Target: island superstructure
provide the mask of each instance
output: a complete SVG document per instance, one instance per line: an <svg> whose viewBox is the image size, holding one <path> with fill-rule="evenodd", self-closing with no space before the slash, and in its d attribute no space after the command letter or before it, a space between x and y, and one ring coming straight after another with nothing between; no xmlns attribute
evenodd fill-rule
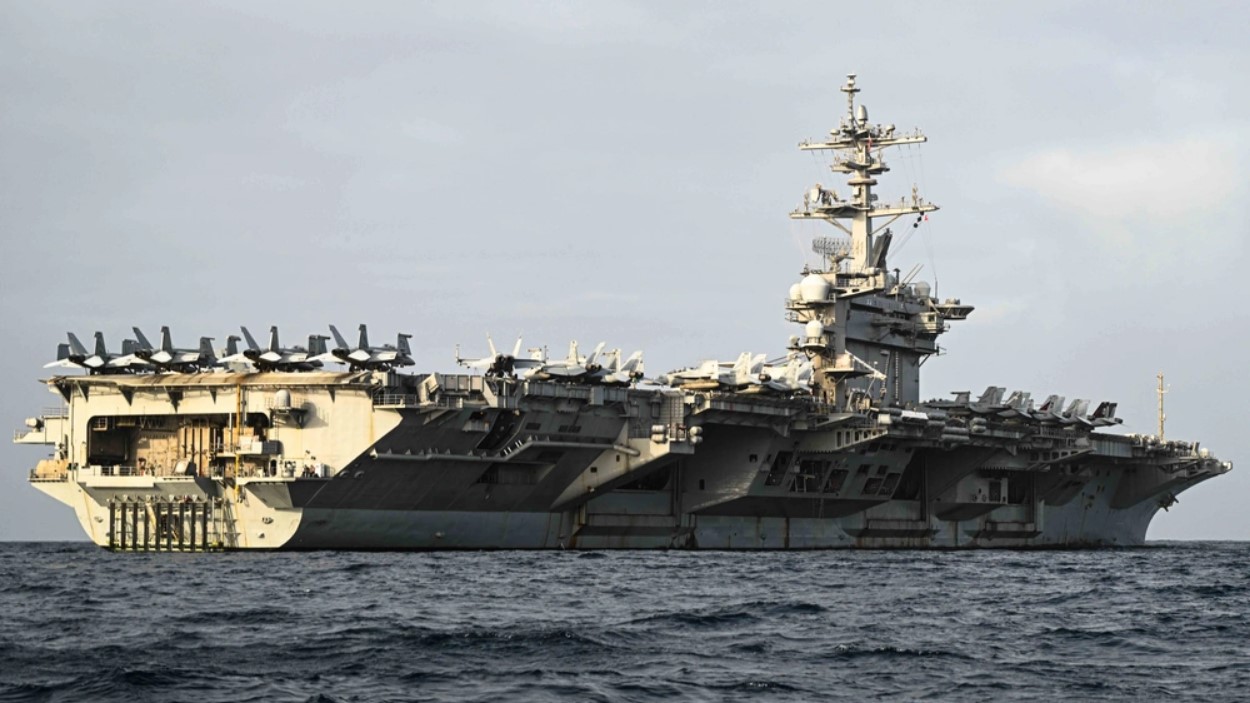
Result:
<svg viewBox="0 0 1250 703"><path fill-rule="evenodd" d="M265 349L245 330L217 351L205 336L196 348L178 349L165 328L158 348L139 331L112 354L98 332L93 352L71 334L51 366L81 370L46 380L60 405L29 420L14 441L54 448L30 473L31 484L70 506L94 543L118 551L277 549L707 548L711 549L1080 547L1142 544L1151 518L1188 487L1232 469L1195 443L1106 431L1119 423L1115 404L1051 396L1036 404L1029 393L996 387L939 400L920 400L920 369L952 322L967 319L974 308L954 298L938 300L930 286L889 267L892 224L913 224L938 208L918 194L883 202L873 193L891 147L922 143L925 136L870 122L852 75L843 87L848 110L824 141L802 143L801 149L832 155L831 170L846 177L846 192L815 184L790 217L826 221L835 229L813 242L822 264L802 271L785 298L786 318L799 327L777 359L745 353L734 361L710 361L646 379L640 351L628 357L601 344L584 355L574 343L564 359L520 345L476 359L455 358L471 374L414 373L408 334L392 345L370 346L364 325L354 346L338 333L309 336L307 346L284 348L274 328Z"/></svg>

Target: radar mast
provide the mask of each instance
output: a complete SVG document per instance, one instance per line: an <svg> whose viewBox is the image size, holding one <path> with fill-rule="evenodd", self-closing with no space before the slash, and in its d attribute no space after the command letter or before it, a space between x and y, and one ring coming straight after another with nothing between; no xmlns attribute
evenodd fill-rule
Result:
<svg viewBox="0 0 1250 703"><path fill-rule="evenodd" d="M808 193L803 207L791 213L793 219L818 219L828 222L850 236L849 272L868 272L873 268L885 269L887 245L880 245L878 231L905 215L921 215L938 209L937 205L922 200L914 186L910 198L902 198L894 204L879 205L871 189L878 184L875 176L890 170L881 156L885 148L896 146L923 143L928 140L918 129L910 134L898 134L894 124L869 124L867 108L862 104L856 105L855 96L860 90L856 85L855 74L848 74L848 81L839 89L847 95L848 111L824 142L803 141L799 149L806 151L831 151L836 153L830 168L835 173L848 174L849 198L843 201L834 190L816 184ZM879 227L874 227L874 219L889 218Z"/></svg>
<svg viewBox="0 0 1250 703"><path fill-rule="evenodd" d="M850 74L841 89L847 96L847 111L825 141L803 141L800 150L833 152L831 171L848 176L846 197L818 182L805 193L802 205L789 215L796 220L824 220L846 236L818 237L812 249L822 256L824 269L803 271L804 279L793 287L787 303L789 321L804 324L804 335L792 338L790 348L805 353L813 362L815 394L842 410L861 410L878 402L901 403L918 393L918 369L921 358L937 352L936 336L946 330L945 319L964 319L973 309L953 300L941 304L929 297L928 284L908 285L889 273L887 258L892 235L888 227L902 216L923 217L939 207L922 199L914 185L909 196L888 204L880 203L873 191L878 175L890 170L882 155L886 148L927 142L927 138L918 130L904 135L892 124L870 124L866 106L856 103L856 74ZM884 307L875 303L859 303L868 314L888 317L881 322L886 334L857 329L848 333L852 299L880 298L884 292L896 301ZM909 386L905 389L899 378L905 377ZM854 397L847 390L856 385ZM911 368L902 368L905 359Z"/></svg>

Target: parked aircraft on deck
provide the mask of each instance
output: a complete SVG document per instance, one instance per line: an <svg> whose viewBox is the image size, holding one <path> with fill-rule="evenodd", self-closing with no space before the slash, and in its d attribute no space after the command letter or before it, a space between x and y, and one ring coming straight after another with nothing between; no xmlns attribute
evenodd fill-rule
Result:
<svg viewBox="0 0 1250 703"><path fill-rule="evenodd" d="M379 347L369 346L366 324L360 324L359 329L359 340L355 347L350 346L334 325L328 326L337 347L309 359L321 362L331 362L347 364L351 370L386 370L398 367L411 366L415 364L412 358L409 340L412 334L398 333L396 346L387 344Z"/></svg>
<svg viewBox="0 0 1250 703"><path fill-rule="evenodd" d="M606 385L632 385L642 380L645 375L643 364L643 354L641 350L635 352L622 362L620 349L616 349L606 354L611 359L607 366L589 375L586 380Z"/></svg>
<svg viewBox="0 0 1250 703"><path fill-rule="evenodd" d="M569 381L586 380L587 376L599 372L603 368L598 359L605 346L605 342L600 342L589 355L584 357L579 354L577 341L570 341L568 356L564 359L546 359L546 349L542 350L541 356L542 366L528 373L526 377L541 380L550 380Z"/></svg>
<svg viewBox="0 0 1250 703"><path fill-rule="evenodd" d="M133 328L139 344L130 357L122 357L132 364L137 359L150 364L157 372L187 372L203 370L217 365L218 360L212 345L212 337L201 337L199 349L180 349L173 346L169 327L163 326L161 330L161 346L155 349L137 326Z"/></svg>
<svg viewBox="0 0 1250 703"><path fill-rule="evenodd" d="M750 382L745 392L764 393L789 394L804 392L810 393L810 381L813 369L810 359L802 354L792 353L785 358L783 362L771 365L763 364L758 373Z"/></svg>
<svg viewBox="0 0 1250 703"><path fill-rule="evenodd" d="M82 368L93 374L124 373L151 368L148 364L132 356L139 346L135 340L124 340L121 353L108 353L102 332L96 331L95 336L95 345L94 352L90 352L72 332L67 333L68 343L58 344L57 360L46 364L44 368Z"/></svg>
<svg viewBox="0 0 1250 703"><path fill-rule="evenodd" d="M459 345L456 349L456 363L467 368L483 371L486 376L513 376L518 375L527 376L534 371L541 368L545 363L545 359L541 353L541 349L530 349L531 357L525 358L520 356L522 340L519 335L511 354L499 352L496 348L489 333L487 339L490 355L479 358L461 358Z"/></svg>
<svg viewBox="0 0 1250 703"><path fill-rule="evenodd" d="M245 349L233 352L221 361L226 362L248 361L259 371L308 371L320 368L323 363L313 358L326 353L325 341L328 337L316 335L310 335L307 348L298 346L287 348L281 347L277 326L271 326L269 344L267 348L261 348L246 327L240 327L247 345ZM237 342L240 338L232 335L229 339Z"/></svg>
<svg viewBox="0 0 1250 703"><path fill-rule="evenodd" d="M660 376L657 380L667 385L682 388L714 390L738 390L748 387L762 372L766 358L765 354L753 355L749 352L743 352L736 361L726 362L708 360L696 367L676 370Z"/></svg>

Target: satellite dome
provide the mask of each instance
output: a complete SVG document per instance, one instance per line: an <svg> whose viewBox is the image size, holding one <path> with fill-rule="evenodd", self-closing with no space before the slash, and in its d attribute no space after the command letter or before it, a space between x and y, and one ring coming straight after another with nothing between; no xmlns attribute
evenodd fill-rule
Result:
<svg viewBox="0 0 1250 703"><path fill-rule="evenodd" d="M794 301L800 300L801 294L801 286L799 283L795 283L790 287L789 292L789 300Z"/></svg>
<svg viewBox="0 0 1250 703"><path fill-rule="evenodd" d="M929 298L931 293L931 288L929 283L922 281L915 283L914 286L915 294L919 297L925 299Z"/></svg>
<svg viewBox="0 0 1250 703"><path fill-rule="evenodd" d="M805 324L805 336L810 339L818 339L822 337L824 331L824 327L820 321L816 320L811 320Z"/></svg>
<svg viewBox="0 0 1250 703"><path fill-rule="evenodd" d="M801 298L804 302L816 302L828 300L831 287L828 281L818 274L813 273L805 277L798 285Z"/></svg>

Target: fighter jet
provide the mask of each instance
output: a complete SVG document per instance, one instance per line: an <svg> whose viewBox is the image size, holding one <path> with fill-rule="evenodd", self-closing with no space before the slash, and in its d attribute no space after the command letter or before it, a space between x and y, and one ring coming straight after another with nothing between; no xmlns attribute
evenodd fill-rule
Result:
<svg viewBox="0 0 1250 703"><path fill-rule="evenodd" d="M158 372L195 372L216 366L218 362L216 354L212 347L212 337L201 337L199 349L178 349L173 346L169 327L163 326L161 330L161 346L155 349L138 327L132 328L138 340L137 347L129 357L122 357L130 363L135 359L148 363Z"/></svg>
<svg viewBox="0 0 1250 703"><path fill-rule="evenodd" d="M1102 427L1122 423L1122 419L1115 417L1117 403L1105 401L1099 404L1093 413L1089 416L1087 421L1095 427Z"/></svg>
<svg viewBox="0 0 1250 703"><path fill-rule="evenodd" d="M748 392L763 393L792 394L802 392L810 392L810 381L813 369L811 362L805 355L792 353L781 363L773 365L764 364L756 376L745 390Z"/></svg>
<svg viewBox="0 0 1250 703"><path fill-rule="evenodd" d="M1052 394L1031 414L1034 419L1044 423L1063 423L1065 419L1062 409L1065 399L1061 396Z"/></svg>
<svg viewBox="0 0 1250 703"><path fill-rule="evenodd" d="M67 333L68 343L58 345L57 360L46 364L45 368L61 367L66 368L83 368L94 374L123 373L149 368L146 362L132 357L137 347L135 340L124 340L121 354L114 354L107 351L102 332L96 331L95 336L95 346L94 353L89 352L76 336L71 332Z"/></svg>
<svg viewBox="0 0 1250 703"><path fill-rule="evenodd" d="M1005 402L1006 408L998 412L999 417L1009 418L1022 417L1031 418L1033 413L1032 406L1031 393L1024 391L1015 391L1009 396Z"/></svg>
<svg viewBox="0 0 1250 703"><path fill-rule="evenodd" d="M992 414L1007 410L1009 406L1002 401L1007 388L993 386L989 386L977 401L968 403L970 411L977 414ZM967 396L961 392L958 396L957 402L963 401Z"/></svg>
<svg viewBox="0 0 1250 703"><path fill-rule="evenodd" d="M1058 416L1064 407L1064 399L1063 395L1048 395L1044 401L1038 408L1038 412L1034 413L1034 417L1041 414L1052 415Z"/></svg>
<svg viewBox="0 0 1250 703"><path fill-rule="evenodd" d="M620 349L614 349L606 355L610 358L609 363L603 368L589 374L586 380L605 385L632 385L643 379L645 374L643 366L643 354L641 350L635 352L622 362Z"/></svg>
<svg viewBox="0 0 1250 703"><path fill-rule="evenodd" d="M753 378L758 378L763 368L766 357L765 353L753 356L750 352L743 352L735 362L722 362L714 360L705 361L697 367L676 370L660 376L658 380L667 385L695 390L701 389L708 390L740 390L750 385Z"/></svg>
<svg viewBox="0 0 1250 703"><path fill-rule="evenodd" d="M578 345L576 341L571 341L567 358L560 360L552 360L546 359L545 348L540 355L536 353L532 354L532 358L539 358L542 362L541 366L524 374L525 378L534 378L542 380L551 380L568 381L587 380L588 375L597 373L604 367L598 363L598 358L606 344L601 341L588 356L582 357L578 351Z"/></svg>
<svg viewBox="0 0 1250 703"><path fill-rule="evenodd" d="M1089 422L1086 417L1089 406L1089 400L1083 399L1074 399L1067 409L1060 414L1067 422ZM1111 414L1114 415L1114 408L1115 404L1111 404ZM1100 409L1105 410L1101 405Z"/></svg>
<svg viewBox="0 0 1250 703"><path fill-rule="evenodd" d="M233 362L244 359L252 364L259 371L309 371L322 367L322 362L313 358L326 353L324 341L329 337L310 335L308 348L300 347L283 348L279 341L278 328L271 325L269 344L267 348L261 348L246 327L240 327L248 347L227 357L222 361ZM232 335L229 340L239 341L238 337Z"/></svg>
<svg viewBox="0 0 1250 703"><path fill-rule="evenodd" d="M253 363L239 348L238 343L243 339L238 335L229 335L227 338L226 348L218 351L218 365L233 371L245 372L254 367Z"/></svg>
<svg viewBox="0 0 1250 703"><path fill-rule="evenodd" d="M351 370L387 370L397 367L414 365L408 340L413 335L401 333L397 335L397 344L393 346L388 344L380 347L373 347L369 345L366 325L362 323L359 327L359 341L355 348L351 347L333 325L328 326L337 347L310 359L321 362L333 362L347 364Z"/></svg>
<svg viewBox="0 0 1250 703"><path fill-rule="evenodd" d="M531 358L521 358L520 353L522 340L519 335L511 354L498 352L489 333L486 338L490 352L489 356L474 359L461 357L459 345L456 349L456 363L467 368L480 370L487 376L513 376L520 375L527 378L534 371L542 368L547 362L545 356L541 349L531 349Z"/></svg>

